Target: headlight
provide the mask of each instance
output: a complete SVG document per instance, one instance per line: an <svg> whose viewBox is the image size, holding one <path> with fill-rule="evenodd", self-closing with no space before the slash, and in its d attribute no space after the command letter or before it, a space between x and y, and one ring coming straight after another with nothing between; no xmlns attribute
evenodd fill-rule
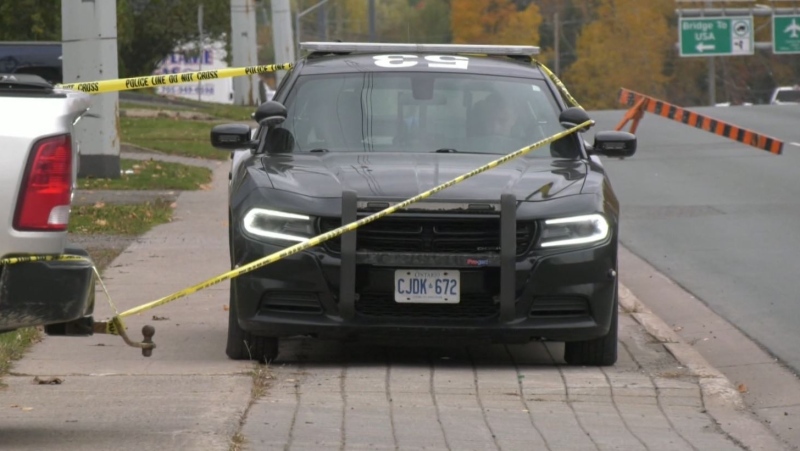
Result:
<svg viewBox="0 0 800 451"><path fill-rule="evenodd" d="M605 218L599 214L590 214L592 215L579 216L546 220L543 232L540 246L544 248L553 247L586 244L603 241L608 236L609 226Z"/></svg>
<svg viewBox="0 0 800 451"><path fill-rule="evenodd" d="M252 208L245 216L243 220L243 226L248 233L258 236L278 240L300 242L306 242L313 234L313 224L309 216L258 208Z"/></svg>

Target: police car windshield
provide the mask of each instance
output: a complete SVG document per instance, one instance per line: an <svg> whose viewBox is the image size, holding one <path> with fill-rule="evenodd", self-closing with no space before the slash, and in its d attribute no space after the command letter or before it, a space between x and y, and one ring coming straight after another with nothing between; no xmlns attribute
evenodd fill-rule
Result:
<svg viewBox="0 0 800 451"><path fill-rule="evenodd" d="M289 114L282 126L294 136L294 152L308 152L315 149L325 149L329 152L434 152L440 149L452 149L454 154L467 153L506 154L564 130L558 122L558 108L549 87L541 80L469 74L396 71L343 74L309 75L299 77L285 103ZM550 152L540 151L530 154L551 157Z"/></svg>

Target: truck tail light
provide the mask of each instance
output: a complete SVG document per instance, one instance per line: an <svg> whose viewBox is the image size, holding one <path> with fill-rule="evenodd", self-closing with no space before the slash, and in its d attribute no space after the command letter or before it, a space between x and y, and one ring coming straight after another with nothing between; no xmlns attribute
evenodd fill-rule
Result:
<svg viewBox="0 0 800 451"><path fill-rule="evenodd" d="M24 174L13 223L14 228L21 231L63 231L67 229L72 195L72 148L70 134L45 138L35 143Z"/></svg>

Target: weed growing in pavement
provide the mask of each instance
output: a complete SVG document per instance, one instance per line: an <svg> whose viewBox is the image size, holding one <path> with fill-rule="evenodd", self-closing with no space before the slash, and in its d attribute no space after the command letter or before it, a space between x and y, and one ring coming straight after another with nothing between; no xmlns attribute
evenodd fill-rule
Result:
<svg viewBox="0 0 800 451"><path fill-rule="evenodd" d="M244 435L240 432L236 432L231 438L231 443L229 447L229 451L238 451L242 450L245 442Z"/></svg>
<svg viewBox="0 0 800 451"><path fill-rule="evenodd" d="M255 402L266 394L271 382L274 378L273 374L269 370L269 366L255 363L252 372L253 385L251 391L251 402Z"/></svg>
<svg viewBox="0 0 800 451"><path fill-rule="evenodd" d="M275 378L270 371L268 365L263 365L258 363L254 363L253 368L250 373L252 379L251 394L248 404L241 416L237 432L230 438L231 442L229 447L229 451L240 451L245 443L244 437L241 431L250 409L255 402L266 394L270 385L270 381Z"/></svg>
<svg viewBox="0 0 800 451"><path fill-rule="evenodd" d="M36 328L24 328L18 330L0 334L0 377L6 374L9 370L13 361L19 359L30 346L41 338L41 332ZM4 385L0 382L0 388Z"/></svg>

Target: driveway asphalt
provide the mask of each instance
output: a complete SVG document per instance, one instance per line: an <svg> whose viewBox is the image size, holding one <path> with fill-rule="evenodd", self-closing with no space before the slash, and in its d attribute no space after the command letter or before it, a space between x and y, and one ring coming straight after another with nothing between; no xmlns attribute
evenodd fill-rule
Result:
<svg viewBox="0 0 800 451"><path fill-rule="evenodd" d="M136 340L143 325L155 325L157 348L149 359L114 336L100 335L84 338L45 337L3 380L8 386L0 391L0 447L4 450L122 450L177 449L208 450L247 449L315 450L334 449L515 449L774 450L790 448L745 408L734 386L645 307L648 302L623 289L620 325L620 360L610 368L568 367L560 359L562 345L533 343L525 346L437 347L375 346L298 338L282 342L281 356L266 369L269 373L265 387L253 386L255 364L227 360L224 351L227 317L228 287L225 282L127 320L129 334ZM121 311L195 284L229 269L226 214L227 164L211 163L215 174L212 190L179 193L174 219L135 240L105 271L103 278L117 308ZM96 319L109 318L114 312L99 290ZM35 379L60 378L60 385L35 384Z"/></svg>

